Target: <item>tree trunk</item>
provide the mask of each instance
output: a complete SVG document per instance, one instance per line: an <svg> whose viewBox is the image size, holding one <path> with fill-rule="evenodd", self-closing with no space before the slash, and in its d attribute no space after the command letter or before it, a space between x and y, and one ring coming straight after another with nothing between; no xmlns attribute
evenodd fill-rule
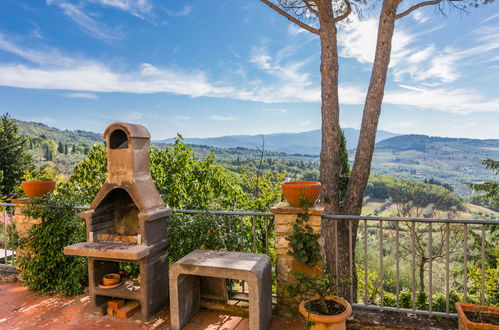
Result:
<svg viewBox="0 0 499 330"><path fill-rule="evenodd" d="M337 30L332 18L332 10L331 1L327 0L323 2L324 9L321 12L320 21L321 59L321 93L322 103L321 107L322 123L322 142L320 158L320 177L322 185L321 195L325 204L325 214L338 214L340 211L340 151L339 101L338 92L338 64L337 41ZM335 265L345 262L343 260L336 260L335 249L336 240L335 235L334 221L322 221L322 234L324 239L326 259L330 274L335 274ZM341 245L338 245L339 251L342 251ZM339 291L339 295L348 296ZM338 253L341 256L345 253Z"/></svg>
<svg viewBox="0 0 499 330"><path fill-rule="evenodd" d="M380 16L379 23L375 56L369 87L365 102L360 134L354 163L350 177L343 208L344 213L350 215L361 215L362 203L365 189L369 178L377 128L379 119L390 58L392 39L394 30L397 5L394 0L384 0ZM352 251L355 251L357 237L358 221L350 221L352 226L352 234L350 238L347 225L340 221L339 225L340 230L338 243L342 248L343 257L339 266L339 272L343 278L351 279L353 287L353 301L356 302L357 280L355 265L350 276L349 253L349 241L352 241Z"/></svg>
<svg viewBox="0 0 499 330"><path fill-rule="evenodd" d="M424 274L425 270L424 270L426 262L426 260L424 259L422 259L419 266L419 279L420 283L419 284L419 290L420 292L424 292L425 288L424 279Z"/></svg>
<svg viewBox="0 0 499 330"><path fill-rule="evenodd" d="M390 59L392 39L394 31L396 10L398 6L391 0L384 0L380 16L375 57L368 91L364 107L360 134L356 152L355 160L348 185L345 203L345 213L353 215L360 214L362 206L363 194L369 178L372 158L374 149L376 133L383 99L387 73Z"/></svg>

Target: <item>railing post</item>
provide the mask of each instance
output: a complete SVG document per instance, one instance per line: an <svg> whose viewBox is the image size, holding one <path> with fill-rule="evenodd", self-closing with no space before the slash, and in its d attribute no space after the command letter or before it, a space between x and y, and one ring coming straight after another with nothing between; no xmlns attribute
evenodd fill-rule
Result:
<svg viewBox="0 0 499 330"><path fill-rule="evenodd" d="M302 272L310 276L322 276L319 270L322 267L309 267L301 263L287 253L290 249L286 238L293 234L294 230L293 227L299 214L305 212L303 209L291 207L288 203L284 202L278 204L271 209L271 212L275 214L274 223L276 258L277 306L279 314L285 316L295 316L299 315L298 308L300 301L300 297L291 297L287 291L288 286L296 283L293 273L297 272ZM324 210L324 206L314 206L306 211L309 215L309 219L306 224L313 228L313 232L317 234L321 234L321 221ZM324 247L322 238L319 242L323 250Z"/></svg>
<svg viewBox="0 0 499 330"><path fill-rule="evenodd" d="M42 219L39 218L35 219L27 216L22 213L26 207L26 203L28 199L15 199L11 202L16 205L14 213L14 220L16 227L16 231L20 238L26 235L33 226L42 222ZM26 254L27 250L18 248L16 251L16 255L18 258Z"/></svg>

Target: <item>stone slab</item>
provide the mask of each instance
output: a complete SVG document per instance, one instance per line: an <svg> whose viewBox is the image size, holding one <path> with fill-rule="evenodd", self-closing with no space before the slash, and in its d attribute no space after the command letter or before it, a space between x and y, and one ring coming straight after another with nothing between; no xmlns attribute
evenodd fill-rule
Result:
<svg viewBox="0 0 499 330"><path fill-rule="evenodd" d="M115 259L119 259L135 261L142 259L150 254L150 249L148 246L138 245L130 245L126 246L119 244L114 245L108 244L104 249L97 241L96 243L90 242L83 242L64 247L64 254L69 255L81 256L97 258Z"/></svg>
<svg viewBox="0 0 499 330"><path fill-rule="evenodd" d="M170 282L170 309L172 329L178 330L185 326L189 321L200 309L200 276L205 276L243 280L247 282L249 287L250 317L250 329L267 329L272 317L272 306L271 263L269 257L261 254L205 250L195 250L172 265L169 272Z"/></svg>
<svg viewBox="0 0 499 330"><path fill-rule="evenodd" d="M272 207L270 211L275 214L294 214L303 213L304 211L302 208L296 208L289 205L290 204L286 202L282 202ZM308 208L306 212L310 214L311 215L318 215L322 216L324 213L324 205L319 204L315 204L315 205L309 208Z"/></svg>

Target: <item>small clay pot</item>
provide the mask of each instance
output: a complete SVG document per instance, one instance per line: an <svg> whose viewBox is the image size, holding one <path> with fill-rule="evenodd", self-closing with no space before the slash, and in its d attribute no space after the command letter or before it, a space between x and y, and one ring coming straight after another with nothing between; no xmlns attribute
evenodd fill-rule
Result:
<svg viewBox="0 0 499 330"><path fill-rule="evenodd" d="M288 203L293 207L302 207L300 197L302 194L304 195L308 205L306 206L310 207L313 206L317 199L319 195L321 187L321 183L316 181L294 181L290 182L286 182L282 183L282 190L285 198Z"/></svg>
<svg viewBox="0 0 499 330"><path fill-rule="evenodd" d="M102 279L102 284L106 286L114 285L120 283L121 279L121 276L118 274L114 273L110 273L105 275L104 275Z"/></svg>
<svg viewBox="0 0 499 330"><path fill-rule="evenodd" d="M352 313L352 309L350 304L345 300L339 297L335 296L325 296L326 300L333 300L345 307L345 311L340 314L336 315L322 315L311 313L305 308L305 301L302 301L299 306L299 312L308 320L312 321L315 324L310 328L313 330L342 330L346 329L346 320L350 317Z"/></svg>
<svg viewBox="0 0 499 330"><path fill-rule="evenodd" d="M40 196L53 190L54 190L56 183L56 181L23 181L21 184L23 190L26 194L28 197L32 198Z"/></svg>

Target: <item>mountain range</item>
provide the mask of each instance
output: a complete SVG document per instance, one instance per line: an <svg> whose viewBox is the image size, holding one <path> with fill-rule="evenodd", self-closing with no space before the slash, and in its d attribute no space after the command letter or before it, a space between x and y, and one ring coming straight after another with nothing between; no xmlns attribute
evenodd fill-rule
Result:
<svg viewBox="0 0 499 330"><path fill-rule="evenodd" d="M394 133L383 131L378 131L371 173L388 175L422 181L426 179L435 179L453 185L459 195L467 195L471 192L462 182L481 182L487 180L497 180L492 171L487 170L480 162L485 158L499 159L499 139L486 140L457 138L434 137L423 135L398 135ZM265 157L269 158L317 162L320 151L320 130L298 133L283 133L264 135L246 135L228 136L213 138L187 138L183 140L188 144L195 145L194 151L198 157L203 157L211 153L218 159L245 158L259 158L260 153L254 149L261 148L264 140ZM18 121L21 135L36 136L58 142L89 146L96 142L102 142L101 134L79 130L72 131L62 130L37 123ZM344 131L349 151L349 160L353 163L354 150L359 134L358 130L346 127ZM157 145L173 143L173 139L158 141L153 142ZM64 158L69 156L59 155Z"/></svg>
<svg viewBox="0 0 499 330"><path fill-rule="evenodd" d="M263 145L265 150L276 152L283 152L291 154L298 154L319 155L321 146L321 130L313 130L311 131L296 133L280 133L261 135L236 135L208 138L185 138L184 140L187 144L198 145L203 145L220 148L233 148L242 147L252 149L261 149ZM355 148L356 146L360 131L353 128L345 128L343 130L347 144L347 149ZM379 142L398 135L399 134L378 130L375 142ZM172 143L174 138L154 142L168 144Z"/></svg>

